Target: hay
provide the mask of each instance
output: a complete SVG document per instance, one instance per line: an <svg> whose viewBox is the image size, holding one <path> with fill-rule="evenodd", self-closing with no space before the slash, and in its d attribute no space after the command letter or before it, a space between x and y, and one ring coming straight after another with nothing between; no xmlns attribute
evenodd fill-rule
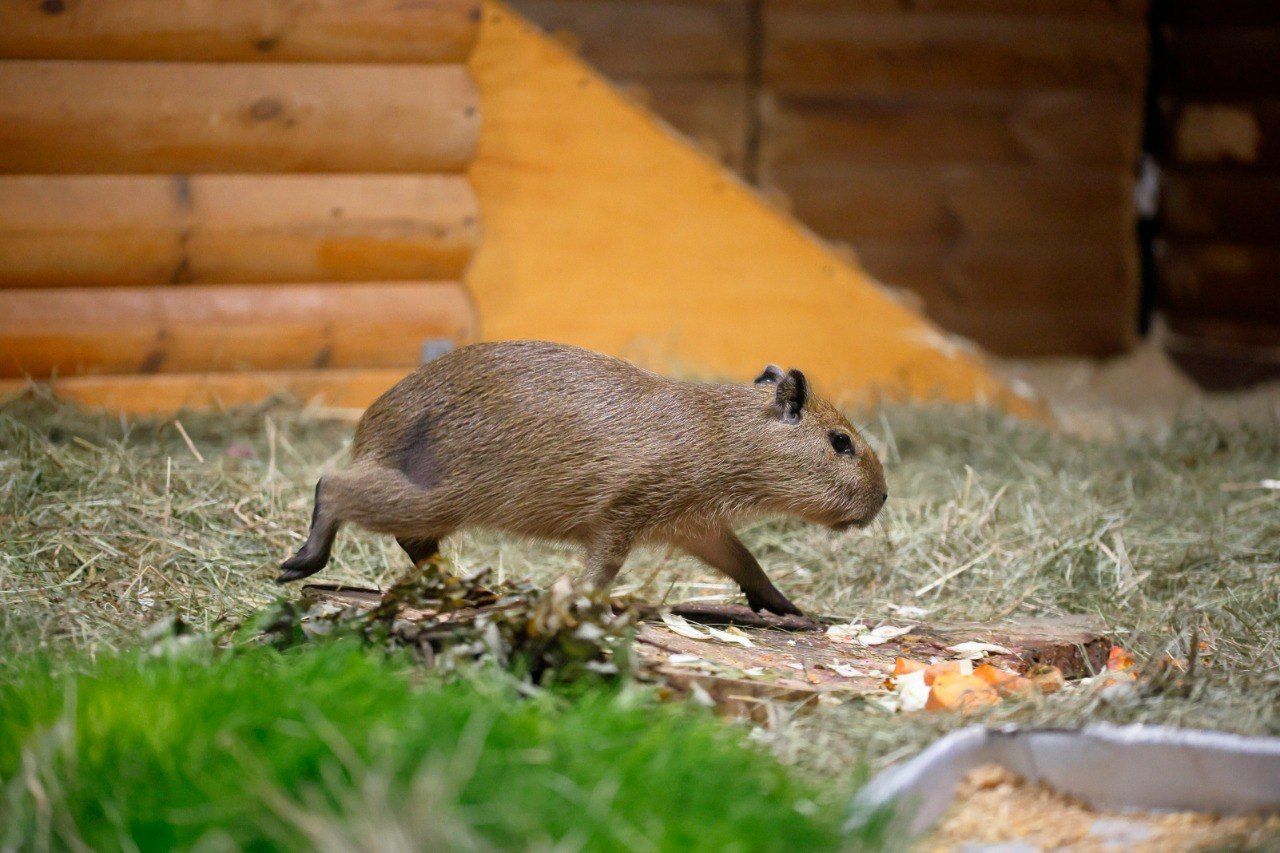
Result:
<svg viewBox="0 0 1280 853"><path fill-rule="evenodd" d="M1248 815L1226 816L1193 812L1097 812L1083 803L1063 795L1042 784L1033 784L997 765L989 765L970 772L957 789L957 801L928 837L919 843L919 849L933 853L949 853L987 846L1021 847L1037 850L1068 850L1090 853L1123 850L1141 853L1169 851L1257 849L1280 840L1280 815Z"/></svg>
<svg viewBox="0 0 1280 853"><path fill-rule="evenodd" d="M1098 614L1150 670L1142 690L1107 703L1095 696L1001 704L992 718L1062 724L1086 719L1151 720L1253 732L1280 733L1280 492L1256 485L1280 476L1280 430L1275 419L1226 427L1197 417L1155 433L1106 442L1059 436L986 410L909 405L870 416L867 431L883 451L893 498L872 531L838 534L793 522L755 523L742 533L778 585L803 607L849 620L894 614L894 607L925 608L931 618L995 619L1082 612ZM28 398L0 409L0 646L11 653L43 648L114 648L132 644L143 626L175 611L199 630L239 619L275 599L274 567L302 541L317 475L343 458L352 428L282 404L216 415L182 415L179 422L122 421ZM946 717L890 719L858 704L847 704L781 724L763 735L780 755L821 773L843 775L857 758L879 764L915 750L925 739L960 722ZM465 533L447 543L446 553L464 574L491 568L496 582L514 579L546 584L578 564L569 548ZM620 588L651 602L682 599L739 600L733 587L682 556L656 550L633 555ZM390 538L344 530L325 581L387 586L408 567L407 559Z"/></svg>

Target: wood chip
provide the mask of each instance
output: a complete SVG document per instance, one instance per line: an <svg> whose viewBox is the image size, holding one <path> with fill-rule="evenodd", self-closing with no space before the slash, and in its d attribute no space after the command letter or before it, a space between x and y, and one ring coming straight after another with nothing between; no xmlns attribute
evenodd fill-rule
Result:
<svg viewBox="0 0 1280 853"><path fill-rule="evenodd" d="M708 640L712 637L708 632L695 627L682 617L669 613L663 613L661 617L662 621L670 630L679 635L690 639L701 640Z"/></svg>

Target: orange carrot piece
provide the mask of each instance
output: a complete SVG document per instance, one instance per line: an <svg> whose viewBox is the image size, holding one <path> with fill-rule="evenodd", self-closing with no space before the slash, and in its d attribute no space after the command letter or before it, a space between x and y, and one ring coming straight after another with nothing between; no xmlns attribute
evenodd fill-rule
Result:
<svg viewBox="0 0 1280 853"><path fill-rule="evenodd" d="M938 675L933 684L926 705L926 710L944 710L966 713L1000 702L1000 697L996 690L980 678L953 672L945 672Z"/></svg>
<svg viewBox="0 0 1280 853"><path fill-rule="evenodd" d="M922 662L908 659L899 656L895 661L895 665L892 674L895 677L919 670L926 669L928 665Z"/></svg>
<svg viewBox="0 0 1280 853"><path fill-rule="evenodd" d="M1031 680L1015 673L987 664L983 664L974 669L974 676L982 680L994 688L1003 696L1028 692L1036 688Z"/></svg>
<svg viewBox="0 0 1280 853"><path fill-rule="evenodd" d="M1129 669L1133 667L1135 663L1134 659L1130 653L1122 647L1116 645L1111 647L1106 666L1107 670L1117 671L1121 671Z"/></svg>

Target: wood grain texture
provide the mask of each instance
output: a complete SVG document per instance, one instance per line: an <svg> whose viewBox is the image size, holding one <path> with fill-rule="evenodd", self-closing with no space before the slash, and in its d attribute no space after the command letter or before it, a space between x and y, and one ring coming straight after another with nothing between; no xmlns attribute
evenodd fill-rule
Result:
<svg viewBox="0 0 1280 853"><path fill-rule="evenodd" d="M1180 97L1227 99L1256 96L1274 96L1280 92L1280 64L1276 60L1276 46L1280 38L1280 26L1273 14L1268 26L1186 26L1167 31L1166 38L1169 59L1163 89Z"/></svg>
<svg viewBox="0 0 1280 853"><path fill-rule="evenodd" d="M1011 392L973 356L947 345L938 331L799 225L619 93L566 50L496 2L490 2L472 65L482 92L486 114L479 155L470 173L484 212L486 238L468 275L488 339L532 337L571 343L626 356L653 368L748 379L769 361L800 367L831 397L848 401L912 395L970 400L978 396L1027 414L1037 409Z"/></svg>
<svg viewBox="0 0 1280 853"><path fill-rule="evenodd" d="M0 287L249 282L408 280L459 279L480 240L477 201L467 179L461 176L309 175L189 176L0 176Z"/></svg>
<svg viewBox="0 0 1280 853"><path fill-rule="evenodd" d="M584 60L613 79L629 81L660 79L741 79L748 71L748 0L536 0L521 0L513 5L523 14L581 55Z"/></svg>
<svg viewBox="0 0 1280 853"><path fill-rule="evenodd" d="M1203 26L1270 26L1276 24L1276 7L1272 0L1178 0L1167 4L1165 11L1168 20L1174 27Z"/></svg>
<svg viewBox="0 0 1280 853"><path fill-rule="evenodd" d="M794 213L825 238L851 242L866 238L939 241L1007 237L1087 240L1111 246L1126 245L1130 241L1135 221L1132 198L1133 180L1127 173L1102 169L985 164L883 166L815 160L771 169L767 174L768 185L788 200Z"/></svg>
<svg viewBox="0 0 1280 853"><path fill-rule="evenodd" d="M111 375L58 378L47 384L57 398L83 406L139 415L169 414L185 409L221 409L259 403L274 396L314 406L347 410L364 408L409 372L408 368L383 368L379 369L343 369L199 374ZM0 379L0 400L24 393L33 385L25 379Z"/></svg>
<svg viewBox="0 0 1280 853"><path fill-rule="evenodd" d="M920 17L936 15L962 15L1040 19L1052 21L1058 19L1083 19L1140 23L1145 20L1149 4L1148 0L1037 0L1031 3L1023 0L890 0L763 0L767 9L829 14L838 12L891 13L909 17ZM1266 3L1268 0L1231 0L1236 3Z"/></svg>
<svg viewBox="0 0 1280 853"><path fill-rule="evenodd" d="M1185 319L1184 325L1198 317L1208 317L1245 322L1280 325L1280 247L1273 242L1264 246L1217 241L1194 242L1162 240L1158 245L1156 255L1162 307Z"/></svg>
<svg viewBox="0 0 1280 853"><path fill-rule="evenodd" d="M0 172L21 173L324 172L444 172L464 170L474 155L480 121L477 89L464 66L157 63L10 60L0 63Z"/></svg>
<svg viewBox="0 0 1280 853"><path fill-rule="evenodd" d="M1219 171L1168 172L1165 180L1160 217L1163 233L1174 243L1186 239L1280 247L1280 175L1221 170ZM1280 303L1280 290L1274 297Z"/></svg>
<svg viewBox="0 0 1280 853"><path fill-rule="evenodd" d="M0 58L144 60L386 62L459 62L465 60L474 43L480 21L480 0L418 0L408 3L397 0L0 0Z"/></svg>
<svg viewBox="0 0 1280 853"><path fill-rule="evenodd" d="M765 5L764 83L775 91L790 94L894 94L912 91L945 91L979 89L1010 91L1033 89L1121 92L1141 95L1146 82L1147 36L1142 21L1059 20L1050 22L988 15L872 13L846 10L820 12Z"/></svg>
<svg viewBox="0 0 1280 853"><path fill-rule="evenodd" d="M1068 354L1111 355L1129 348L1137 338L1137 261L1135 248L1097 245L1084 241L1016 241L1002 238L945 244L916 241L866 240L852 245L861 263L881 281L910 288L921 297L928 315L947 328L971 338L992 352L1012 356L1039 356Z"/></svg>
<svg viewBox="0 0 1280 853"><path fill-rule="evenodd" d="M112 288L72 288L0 291L0 376L41 378L84 374L297 369L336 367L412 367L418 363L424 339L446 339L460 345L474 338L477 323L464 285L457 283L364 283L340 285L321 284Z"/></svg>
<svg viewBox="0 0 1280 853"><path fill-rule="evenodd" d="M740 172L745 168L747 161L748 94L745 82L691 79L687 80L665 78L620 85L624 93L660 116L704 151L730 168Z"/></svg>
<svg viewBox="0 0 1280 853"><path fill-rule="evenodd" d="M1104 93L1026 91L1006 92L969 91L964 92L834 96L778 96L767 100L764 112L764 136L761 153L762 169L794 162L836 160L853 163L1022 163L1075 164L1132 169L1139 156L1143 110L1139 98Z"/></svg>

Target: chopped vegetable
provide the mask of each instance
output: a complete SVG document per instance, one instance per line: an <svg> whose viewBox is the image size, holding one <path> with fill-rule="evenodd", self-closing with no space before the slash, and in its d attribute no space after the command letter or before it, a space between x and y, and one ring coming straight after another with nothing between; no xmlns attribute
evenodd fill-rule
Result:
<svg viewBox="0 0 1280 853"><path fill-rule="evenodd" d="M1118 645L1111 648L1106 665L1107 669L1113 671L1122 671L1130 669L1135 665L1134 659L1130 653Z"/></svg>
<svg viewBox="0 0 1280 853"><path fill-rule="evenodd" d="M1014 694L1024 694L1035 690L1036 686L1030 679L1012 672L988 664L984 664L974 669L973 675L995 688L1002 697Z"/></svg>
<svg viewBox="0 0 1280 853"><path fill-rule="evenodd" d="M967 675L956 672L947 672L941 674L935 679L925 706L926 710L942 710L968 713L999 702L1000 698L996 690L989 684L973 675Z"/></svg>

